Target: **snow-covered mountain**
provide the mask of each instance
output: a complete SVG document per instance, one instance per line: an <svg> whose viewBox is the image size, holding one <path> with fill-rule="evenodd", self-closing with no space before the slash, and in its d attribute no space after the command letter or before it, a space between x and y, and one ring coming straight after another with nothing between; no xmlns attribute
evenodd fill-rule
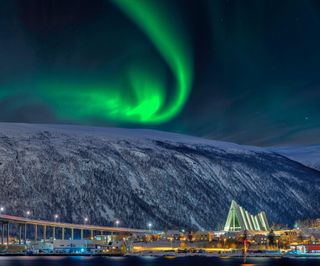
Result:
<svg viewBox="0 0 320 266"><path fill-rule="evenodd" d="M20 215L27 209L31 210L34 218L52 219L53 213L59 213L63 221L82 223L84 216L90 217L90 221L96 224L111 225L115 219L120 219L123 226L145 228L148 221L152 222L156 228L186 228L215 229L224 224L230 203L233 199L253 213L265 210L270 222L292 223L297 219L320 216L320 172L266 149L208 140L176 134L147 130L104 128L56 125L44 125L0 123L0 204L5 205L8 213Z"/></svg>
<svg viewBox="0 0 320 266"><path fill-rule="evenodd" d="M269 149L273 151L283 155L291 159L301 163L307 166L315 169L320 170L320 145L309 145L307 146L302 146L280 147L273 147Z"/></svg>

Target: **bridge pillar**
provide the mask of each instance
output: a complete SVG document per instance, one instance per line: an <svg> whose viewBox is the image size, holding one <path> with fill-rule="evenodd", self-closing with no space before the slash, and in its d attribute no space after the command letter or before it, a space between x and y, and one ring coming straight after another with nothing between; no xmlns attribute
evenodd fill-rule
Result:
<svg viewBox="0 0 320 266"><path fill-rule="evenodd" d="M9 221L7 224L7 245L9 245Z"/></svg>
<svg viewBox="0 0 320 266"><path fill-rule="evenodd" d="M19 245L21 245L22 231L22 224L17 225L19 226Z"/></svg>
<svg viewBox="0 0 320 266"><path fill-rule="evenodd" d="M3 246L4 242L4 224L2 221L1 230L1 243Z"/></svg>
<svg viewBox="0 0 320 266"><path fill-rule="evenodd" d="M66 239L65 238L65 228L64 227L60 228L62 229L62 240Z"/></svg>
<svg viewBox="0 0 320 266"><path fill-rule="evenodd" d="M52 229L52 238L54 242L55 239L55 226L53 226Z"/></svg>
<svg viewBox="0 0 320 266"><path fill-rule="evenodd" d="M74 240L74 228L71 228L71 240Z"/></svg>
<svg viewBox="0 0 320 266"><path fill-rule="evenodd" d="M27 224L24 224L24 243L26 246L27 242Z"/></svg>
<svg viewBox="0 0 320 266"><path fill-rule="evenodd" d="M47 229L46 225L43 225L43 239L45 243L46 241L46 229Z"/></svg>
<svg viewBox="0 0 320 266"><path fill-rule="evenodd" d="M81 230L80 233L81 231L81 236L80 237L82 241L84 237L84 232L82 228Z"/></svg>
<svg viewBox="0 0 320 266"><path fill-rule="evenodd" d="M35 223L34 228L34 240L36 243L37 239L37 226Z"/></svg>

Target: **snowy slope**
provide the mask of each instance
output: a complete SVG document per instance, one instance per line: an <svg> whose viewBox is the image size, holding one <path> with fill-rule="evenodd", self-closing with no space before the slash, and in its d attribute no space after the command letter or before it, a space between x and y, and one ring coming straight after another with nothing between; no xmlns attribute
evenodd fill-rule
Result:
<svg viewBox="0 0 320 266"><path fill-rule="evenodd" d="M320 170L320 145L310 145L306 146L302 146L282 147L278 147L270 148L270 150L274 151L287 157L291 159L301 163L307 166L315 169Z"/></svg>
<svg viewBox="0 0 320 266"><path fill-rule="evenodd" d="M158 228L186 228L215 229L224 224L231 200L235 199L241 205L253 212L265 210L270 221L286 223L293 223L296 219L319 216L320 210L320 172L302 165L273 152L259 148L209 140L181 135L149 130L143 130L49 125L16 124L0 123L0 203L6 205L9 213L22 214L23 210L31 209L35 218L51 219L53 214L59 212L62 221L75 222L82 222L84 216L89 216L92 223L111 225L115 219L120 219L123 226L142 228L150 221Z"/></svg>

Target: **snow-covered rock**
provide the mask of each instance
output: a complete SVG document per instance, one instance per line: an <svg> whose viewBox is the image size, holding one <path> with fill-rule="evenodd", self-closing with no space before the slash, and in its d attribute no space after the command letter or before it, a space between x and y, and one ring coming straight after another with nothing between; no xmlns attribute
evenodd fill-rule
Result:
<svg viewBox="0 0 320 266"><path fill-rule="evenodd" d="M144 228L148 222L152 222L155 228L162 229L168 228L173 229L181 228L216 229L224 224L230 203L233 199L253 213L265 210L270 222L292 223L297 219L320 216L320 172L266 149L208 140L176 134L149 130L105 128L58 125L45 125L0 123L0 204L5 205L8 213L22 215L24 210L31 209L34 218L52 219L54 213L59 213L62 221L81 223L87 215L93 224L112 225L115 219L120 219L122 226Z"/></svg>
<svg viewBox="0 0 320 266"><path fill-rule="evenodd" d="M320 145L307 145L305 146L301 146L279 147L273 147L269 149L273 151L283 155L291 159L301 163L307 166L315 169L320 170Z"/></svg>

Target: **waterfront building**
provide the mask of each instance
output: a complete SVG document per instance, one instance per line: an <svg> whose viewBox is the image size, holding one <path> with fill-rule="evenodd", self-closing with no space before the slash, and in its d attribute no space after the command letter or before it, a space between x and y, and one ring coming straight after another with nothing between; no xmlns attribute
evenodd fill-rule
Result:
<svg viewBox="0 0 320 266"><path fill-rule="evenodd" d="M46 253L52 253L54 249L54 244L49 242L45 242L39 241L38 242L34 242L31 244L32 250L36 253L41 253L39 252Z"/></svg>
<svg viewBox="0 0 320 266"><path fill-rule="evenodd" d="M320 244L310 244L306 245L303 244L299 245L294 245L290 246L292 253L299 254L309 254L320 253Z"/></svg>
<svg viewBox="0 0 320 266"><path fill-rule="evenodd" d="M252 238L251 242L259 246L263 246L268 244L268 239L266 235L264 234L255 234L257 235L253 235Z"/></svg>
<svg viewBox="0 0 320 266"><path fill-rule="evenodd" d="M179 241L181 236L182 236L182 233L178 230L167 230L163 236L162 239L165 239L169 241Z"/></svg>
<svg viewBox="0 0 320 266"><path fill-rule="evenodd" d="M124 255L127 251L128 248L126 242L121 240L113 240L115 241L111 241L104 245L98 246L99 249L101 249L101 253L105 254L116 255Z"/></svg>
<svg viewBox="0 0 320 266"><path fill-rule="evenodd" d="M204 241L207 242L211 242L214 238L214 233L210 231L198 231L193 233L192 234L192 241L195 242L200 242Z"/></svg>
<svg viewBox="0 0 320 266"><path fill-rule="evenodd" d="M316 228L320 229L320 218L316 218L318 219L310 219L300 220L296 221L295 226L295 228L302 229L311 228L318 229Z"/></svg>
<svg viewBox="0 0 320 266"><path fill-rule="evenodd" d="M278 230L280 231L275 231L275 234L280 237L279 238L280 243L284 246L287 246L291 244L291 243L295 243L299 242L299 235L297 230Z"/></svg>
<svg viewBox="0 0 320 266"><path fill-rule="evenodd" d="M265 212L262 211L256 215L252 215L246 210L242 207L240 206L233 200L230 207L225 226L224 231L229 232L248 230L251 231L269 231L270 229Z"/></svg>
<svg viewBox="0 0 320 266"><path fill-rule="evenodd" d="M93 242L93 240L82 239L72 240L64 240L56 239L58 240L54 240L53 245L54 252L59 253L81 253L91 249L95 248L95 246Z"/></svg>

